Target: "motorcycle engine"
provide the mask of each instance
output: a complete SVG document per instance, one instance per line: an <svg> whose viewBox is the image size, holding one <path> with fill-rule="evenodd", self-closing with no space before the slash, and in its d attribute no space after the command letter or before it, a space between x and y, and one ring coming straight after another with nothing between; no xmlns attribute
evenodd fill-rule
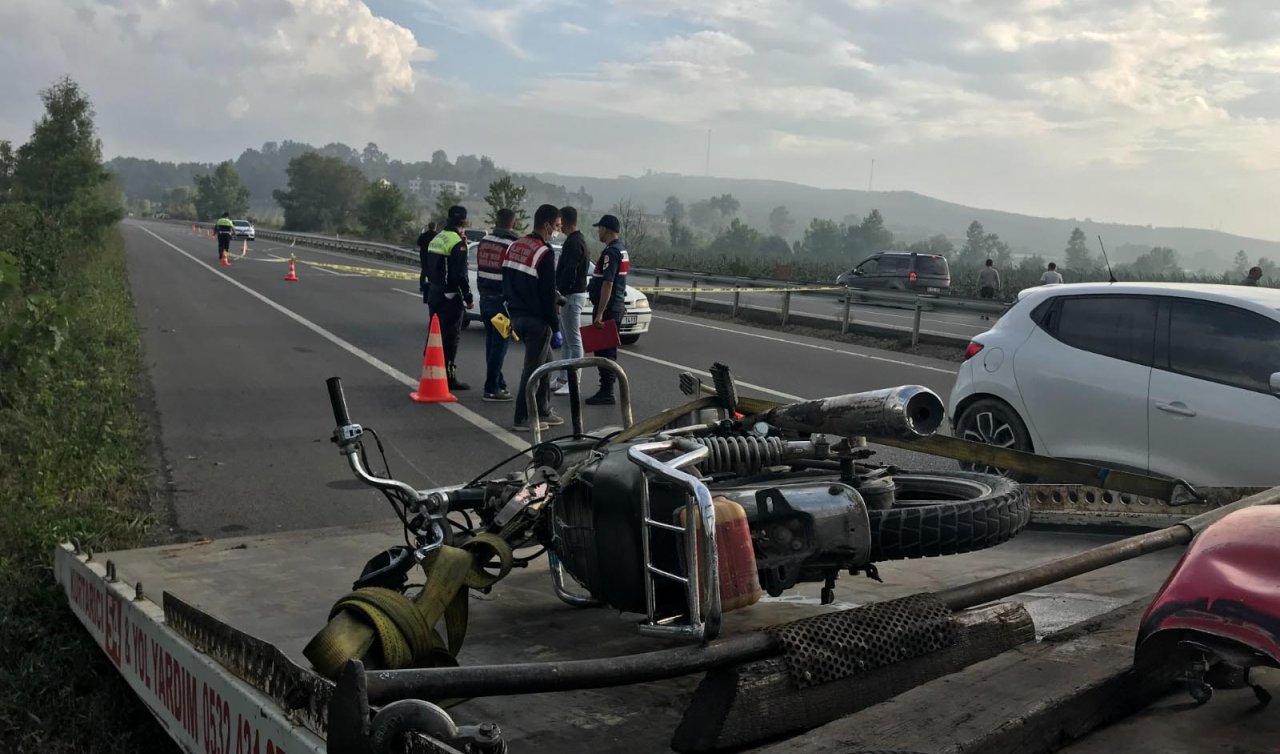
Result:
<svg viewBox="0 0 1280 754"><path fill-rule="evenodd" d="M866 566L872 549L867 506L854 487L827 480L802 480L772 484L744 484L718 474L718 480L708 485L714 497L725 497L741 505L747 516L761 584L774 597L801 581L823 581L839 571ZM625 612L646 613L644 552L642 542L642 491L646 480L639 466L627 459L627 445L608 449L572 476L553 505L552 528L562 566L597 599ZM653 528L650 533L652 565L666 572L685 575L686 569L682 535ZM649 482L650 515L655 521L676 524L687 499L685 491L652 478ZM681 585L666 579L655 579L655 599L658 612L679 612L686 601Z"/></svg>

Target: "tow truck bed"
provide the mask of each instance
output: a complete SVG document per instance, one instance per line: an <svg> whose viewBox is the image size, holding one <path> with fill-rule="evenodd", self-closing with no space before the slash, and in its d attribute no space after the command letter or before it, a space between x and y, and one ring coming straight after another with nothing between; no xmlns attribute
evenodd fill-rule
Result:
<svg viewBox="0 0 1280 754"><path fill-rule="evenodd" d="M168 635L169 679L195 677L196 688L219 669L165 627L157 605L168 591L240 631L271 643L305 668L301 649L325 621L331 604L350 589L351 583L369 557L400 540L398 522L361 528L319 529L94 554L96 569L112 563L118 583L99 586L133 604L115 608L122 616L133 610L157 623L146 629ZM470 700L450 710L460 722L499 722L512 752L669 752L669 744L698 676L662 682L577 692ZM636 617L602 609L581 610L564 605L554 596L543 560L499 583L489 595L473 593L470 628L459 662L465 665L608 657L661 648L664 643L637 635ZM943 588L1058 558L1116 539L1108 535L1028 531L1003 546L968 555L881 564L884 584L847 576L838 581L836 608ZM1020 596L1041 635L1100 614L1153 592L1178 558L1180 550L1170 550L1123 563ZM111 600L92 597L88 567L65 550L59 557L59 573L76 611L98 641L110 651ZM199 690L191 695L200 709L177 709L182 719L174 718L174 683L165 683L157 697L154 676L138 693L171 729L196 721L193 751L219 751L202 742L222 724L211 698ZM812 584L792 596L726 614L723 634L729 635L830 610L817 604L820 584ZM225 672L232 693L244 696L245 716L279 717L295 742L275 744L269 751L324 750L319 738L289 723L284 711ZM187 666L179 656L184 645L196 667ZM115 634L126 637L141 630L131 625ZM144 602L130 600L141 582ZM152 655L144 665L157 666Z"/></svg>

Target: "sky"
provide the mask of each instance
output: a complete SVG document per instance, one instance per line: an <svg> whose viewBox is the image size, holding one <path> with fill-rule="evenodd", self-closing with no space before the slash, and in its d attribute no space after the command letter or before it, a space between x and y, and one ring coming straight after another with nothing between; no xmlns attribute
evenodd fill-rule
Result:
<svg viewBox="0 0 1280 754"><path fill-rule="evenodd" d="M821 187L913 191L962 204L1044 216L1216 229L1280 240L1276 178L1280 160L1280 4L1270 0L359 0L3 0L0 11L0 139L25 140L41 108L37 93L65 73L81 83L94 102L105 154L203 161L226 159L268 141L344 142L359 149L371 141L401 160L429 159L431 153L488 154L507 169L607 177L655 171L703 175L710 131L712 175L787 180Z"/></svg>

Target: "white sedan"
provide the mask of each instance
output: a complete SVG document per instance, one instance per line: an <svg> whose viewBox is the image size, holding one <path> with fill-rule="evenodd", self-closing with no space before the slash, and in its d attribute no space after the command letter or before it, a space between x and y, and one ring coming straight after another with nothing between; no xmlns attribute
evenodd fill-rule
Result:
<svg viewBox="0 0 1280 754"><path fill-rule="evenodd" d="M1280 445L1280 290L1240 286L1150 283L1095 284L1041 286L1026 290L991 330L972 339L948 403L956 437L1057 457L1212 486L1270 486L1280 483L1276 452Z"/></svg>

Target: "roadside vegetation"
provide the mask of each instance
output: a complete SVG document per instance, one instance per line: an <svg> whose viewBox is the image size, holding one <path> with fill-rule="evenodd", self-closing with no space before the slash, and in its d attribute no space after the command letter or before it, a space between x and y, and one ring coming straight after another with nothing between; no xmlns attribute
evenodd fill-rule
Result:
<svg viewBox="0 0 1280 754"><path fill-rule="evenodd" d="M149 475L145 459L147 431L136 406L140 348L117 224L123 213L123 195L104 169L89 100L74 82L64 78L42 93L46 111L25 145L0 144L0 751L32 754L173 752L172 744L73 616L51 570L52 551L58 542L74 539L94 551L144 544L150 528Z"/></svg>

